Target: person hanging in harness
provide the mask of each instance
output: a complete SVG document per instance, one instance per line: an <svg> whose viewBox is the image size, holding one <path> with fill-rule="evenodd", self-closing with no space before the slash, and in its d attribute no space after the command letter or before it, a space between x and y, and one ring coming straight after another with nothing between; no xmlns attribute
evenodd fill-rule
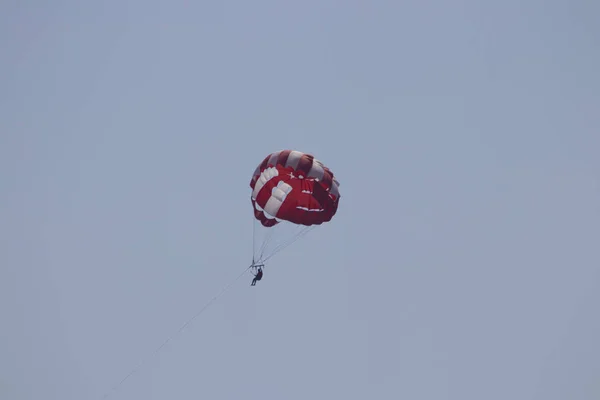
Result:
<svg viewBox="0 0 600 400"><path fill-rule="evenodd" d="M254 278L252 281L251 286L255 286L257 281L259 281L261 280L263 275L262 266L258 266L257 273L256 273Z"/></svg>

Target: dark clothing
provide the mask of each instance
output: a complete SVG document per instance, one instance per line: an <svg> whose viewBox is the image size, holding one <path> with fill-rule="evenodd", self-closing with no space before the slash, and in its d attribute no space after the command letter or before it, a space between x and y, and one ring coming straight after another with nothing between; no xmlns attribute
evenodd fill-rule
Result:
<svg viewBox="0 0 600 400"><path fill-rule="evenodd" d="M251 286L255 286L256 282L261 280L263 275L262 269L259 269L257 273L252 281Z"/></svg>

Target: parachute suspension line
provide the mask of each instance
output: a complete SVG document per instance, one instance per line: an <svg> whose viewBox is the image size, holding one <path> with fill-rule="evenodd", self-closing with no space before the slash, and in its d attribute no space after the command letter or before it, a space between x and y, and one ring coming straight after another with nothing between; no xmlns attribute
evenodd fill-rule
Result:
<svg viewBox="0 0 600 400"><path fill-rule="evenodd" d="M179 330L169 337L146 359L141 362L133 369L117 384L108 392L103 397L104 400L109 397L111 393L115 391L136 372L152 358L158 354L168 343L178 335L201 314L215 301L223 294L225 293L227 289L240 279L252 266L249 266L232 281L226 285L213 297L194 315L183 324L179 329Z"/></svg>
<svg viewBox="0 0 600 400"><path fill-rule="evenodd" d="M262 255L261 258L261 262L265 262L285 248L290 245L294 243L298 240L316 227L316 225L311 225L313 226L306 226L301 229L299 233L286 242L284 242L278 245L266 258L262 259Z"/></svg>
<svg viewBox="0 0 600 400"><path fill-rule="evenodd" d="M266 249L270 243L275 229L277 228L275 227L269 229L261 247L259 255L259 261L261 261L266 250Z"/></svg>
<svg viewBox="0 0 600 400"><path fill-rule="evenodd" d="M260 249L256 250L256 245L257 227L259 223L255 219L254 224L254 228L253 239L255 243L253 246L254 251L253 260L253 264L261 262L262 259L267 248L270 243L275 230L277 229L276 227L266 228L266 233L261 245Z"/></svg>
<svg viewBox="0 0 600 400"><path fill-rule="evenodd" d="M253 229L253 233L252 260L252 266L253 266L259 263L262 256L262 250L265 246L265 243L263 242L258 252L256 247L257 245L258 223L255 217L253 215L252 217L253 222L252 225Z"/></svg>
<svg viewBox="0 0 600 400"><path fill-rule="evenodd" d="M274 228L269 228L262 242L260 249L256 250L257 235L258 231L257 227L260 227L258 220L257 221L253 215L253 264L256 264L260 262L270 242L273 235Z"/></svg>
<svg viewBox="0 0 600 400"><path fill-rule="evenodd" d="M314 225L312 226L307 226L302 229L295 237L290 240L279 245L274 251L268 258L270 258L281 251L285 248L291 245L307 234L311 231L317 227Z"/></svg>
<svg viewBox="0 0 600 400"><path fill-rule="evenodd" d="M254 250L256 247L256 227L255 218L254 216L252 217L253 221L253 225L252 223L253 229L253 244L252 249L253 253L252 264L253 264L257 261L255 260L256 254L255 255Z"/></svg>

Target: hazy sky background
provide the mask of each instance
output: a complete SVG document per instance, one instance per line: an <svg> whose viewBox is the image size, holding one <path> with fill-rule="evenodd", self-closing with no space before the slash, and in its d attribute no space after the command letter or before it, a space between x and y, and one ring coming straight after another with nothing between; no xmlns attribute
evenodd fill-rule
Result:
<svg viewBox="0 0 600 400"><path fill-rule="evenodd" d="M252 289L249 274L238 281L185 331L109 398L117 400L359 399L464 400L590 400L600 398L600 76L599 1L219 1L7 1L0 6L0 398L8 400L98 400L249 264L252 252L252 212L248 183L256 165L270 152L290 148L312 153L333 170L340 182L341 201L337 217L271 259L262 282Z"/></svg>

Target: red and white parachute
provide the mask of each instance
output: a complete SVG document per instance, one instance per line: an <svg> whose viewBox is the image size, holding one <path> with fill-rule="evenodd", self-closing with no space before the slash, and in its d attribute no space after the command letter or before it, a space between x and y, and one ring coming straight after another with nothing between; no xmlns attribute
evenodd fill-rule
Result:
<svg viewBox="0 0 600 400"><path fill-rule="evenodd" d="M283 150L268 155L256 168L250 182L251 191L251 200L255 218L254 243L254 264L262 263L282 249L316 226L331 221L337 210L340 196L339 191L339 183L330 169L312 155L294 150ZM262 229L264 238L257 243L258 229ZM275 230L283 231L284 225L286 233L278 232L277 237L273 238ZM274 248L270 245L277 242Z"/></svg>

